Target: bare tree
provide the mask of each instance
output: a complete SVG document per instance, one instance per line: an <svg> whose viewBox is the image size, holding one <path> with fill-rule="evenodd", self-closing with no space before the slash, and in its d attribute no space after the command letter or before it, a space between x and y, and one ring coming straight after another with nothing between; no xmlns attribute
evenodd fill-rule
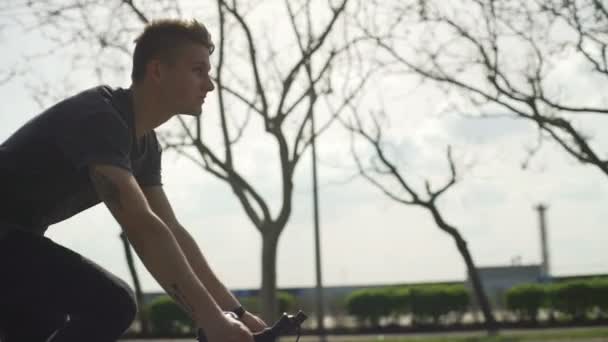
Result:
<svg viewBox="0 0 608 342"><path fill-rule="evenodd" d="M605 101L592 101L580 98L587 94L572 95L566 86L573 80L560 78L558 67L565 61L577 62L581 71L574 79L605 85L608 72L607 50L608 38L608 7L605 2L594 0L524 0L502 1L466 0L454 1L418 0L406 2L385 2L383 6L392 6L395 25L385 30L370 26L366 26L368 36L375 39L378 46L387 53L389 59L426 80L434 81L449 94L462 101L455 110L469 113L476 108L483 116L506 115L528 120L538 128L539 144L531 149L524 167L540 148L544 140L554 141L567 153L582 163L592 165L608 176L608 160L605 153L580 124L583 120L598 119L608 113ZM606 99L598 93L595 99Z"/></svg>
<svg viewBox="0 0 608 342"><path fill-rule="evenodd" d="M372 70L360 69L346 80L339 63L341 56L360 42L362 38L347 34L345 27L349 11L357 11L356 0L344 0L319 4L308 0L283 2L281 16L288 19L285 23L277 21L277 13L267 13L274 26L267 36L256 26L250 24L250 14L268 2L257 3L217 0L214 19L209 23L218 23L217 51L214 55L218 102L219 143L213 140L213 132L207 135L201 118L193 122L179 117L179 129L162 132L161 139L165 148L172 150L189 159L204 170L227 184L235 195L247 216L262 236L262 282L261 286L262 316L271 322L276 316L278 309L276 297L276 254L280 235L287 224L292 211L293 180L297 165L310 145L312 138L327 130L352 99L362 90ZM139 6L128 0L105 2L91 0L33 4L37 26L57 42L58 46L68 46L79 43L90 47L97 70L125 72L116 66L116 60L130 58L128 42L125 37L131 37L154 17L181 16L184 9L178 1L161 1ZM246 169L239 162L240 149L246 148L241 142L252 127L260 127L253 135L268 137L267 141L277 149L277 177L262 180L267 182L276 180L280 193L278 208L273 208L270 196L263 196L258 187L261 180L248 178ZM315 112L323 115L323 122L314 134L307 133L311 117ZM101 8L108 17L93 16L94 10ZM75 61L87 60L87 51ZM322 99L333 106L322 107ZM108 54L115 54L115 59L108 61ZM287 43L279 42L288 37L293 38Z"/></svg>
<svg viewBox="0 0 608 342"><path fill-rule="evenodd" d="M7 84L21 72L16 66L6 65L9 63L3 63L2 67L0 67L0 86ZM5 5L5 6L0 5L0 43L3 39L8 23L5 23L5 18L3 18L11 13L9 11L11 8Z"/></svg>
<svg viewBox="0 0 608 342"><path fill-rule="evenodd" d="M386 140L383 136L382 128L376 115L370 115L374 126L370 128L365 125L356 107L350 106L352 115L345 120L341 120L343 124L351 133L351 152L361 176L391 199L404 205L421 207L431 214L437 227L452 237L461 256L466 266L476 300L480 307L484 317L484 323L489 333L494 334L497 330L496 322L489 302L483 288L481 280L466 241L455 226L447 222L441 213L437 205L438 198L457 183L456 167L453 160L450 146L447 147L447 159L450 173L447 182L439 186L432 186L428 178L424 183L424 193L418 191L399 166L397 162L386 153ZM355 140L359 140L371 148L370 162L363 162L360 152L356 149ZM388 185L387 180L396 185Z"/></svg>
<svg viewBox="0 0 608 342"><path fill-rule="evenodd" d="M338 20L344 16L349 0L342 0L335 6L328 4L329 18L315 33L312 14L313 6L311 1L294 2L285 1L293 34L299 50L299 57L289 65L285 74L277 64L266 70L266 75L273 73L278 81L278 90L269 79L264 79L258 53L260 42L255 41L251 27L235 2L218 1L220 20L220 30L217 72L218 95L220 107L221 126L224 142L223 157L209 148L199 131L195 133L183 124L188 141L193 143L202 160L199 165L212 174L228 183L251 221L262 235L262 278L261 295L264 318L271 320L277 315L276 288L276 253L280 235L287 224L292 210L293 178L296 167L303 154L310 145L312 136L307 136L306 131L313 113L317 110L318 97L330 97L334 94L329 85L332 79L332 67L340 55L355 43L357 39L331 44L329 37L336 28ZM273 215L269 203L236 166L233 150L236 141L241 137L243 125L237 134L230 134L228 127L229 117L226 103L228 98L237 99L262 121L264 133L272 137L278 148L280 172L281 202L277 214ZM224 69L228 64L224 60L229 51L226 46L225 28L228 17L235 20L244 34L253 86L253 92L236 88L226 81ZM328 119L314 135L318 135L327 129L339 114L364 85L368 77L361 76L347 92L339 95L337 108L328 115ZM295 126L295 133L290 137L288 130L289 118ZM188 153L181 148L180 153ZM300 20L305 22L303 29Z"/></svg>

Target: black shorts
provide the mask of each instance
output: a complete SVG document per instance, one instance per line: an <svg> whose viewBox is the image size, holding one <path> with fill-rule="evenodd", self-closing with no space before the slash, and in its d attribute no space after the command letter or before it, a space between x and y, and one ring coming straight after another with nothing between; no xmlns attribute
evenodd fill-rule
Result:
<svg viewBox="0 0 608 342"><path fill-rule="evenodd" d="M137 311L133 293L125 282L79 254L54 242L46 237L23 232L12 231L0 237L0 335L5 334L2 342L33 341L46 341L52 334L57 337L48 341L115 341L131 324Z"/></svg>

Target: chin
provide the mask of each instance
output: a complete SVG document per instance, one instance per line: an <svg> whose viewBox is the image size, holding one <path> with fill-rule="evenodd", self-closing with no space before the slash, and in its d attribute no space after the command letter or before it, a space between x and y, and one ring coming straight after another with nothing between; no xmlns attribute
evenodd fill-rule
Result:
<svg viewBox="0 0 608 342"><path fill-rule="evenodd" d="M184 115L193 116L198 117L196 116L201 116L202 112L202 108L199 107L199 108L192 110L188 110L183 112Z"/></svg>

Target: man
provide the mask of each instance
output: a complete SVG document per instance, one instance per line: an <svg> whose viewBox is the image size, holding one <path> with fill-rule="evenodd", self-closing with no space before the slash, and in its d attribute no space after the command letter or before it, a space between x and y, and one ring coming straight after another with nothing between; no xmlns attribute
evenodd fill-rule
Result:
<svg viewBox="0 0 608 342"><path fill-rule="evenodd" d="M215 276L192 237L179 223L162 188L160 172L161 152L154 130L176 114L200 115L205 96L214 89L209 74L210 67L209 56L215 47L205 26L195 21L161 20L149 24L137 39L133 58L132 85L127 90L101 86L84 91L56 104L28 122L0 145L0 330L5 334L3 342L70 341L116 341L132 322L137 310L132 292L126 284L99 266L44 236L48 226L66 219L102 201L118 222L146 267L159 283L190 315L199 328L203 329L209 341L252 342L252 333L263 329L266 325L261 319L243 310L238 301ZM222 311L235 311L240 319L229 318Z"/></svg>

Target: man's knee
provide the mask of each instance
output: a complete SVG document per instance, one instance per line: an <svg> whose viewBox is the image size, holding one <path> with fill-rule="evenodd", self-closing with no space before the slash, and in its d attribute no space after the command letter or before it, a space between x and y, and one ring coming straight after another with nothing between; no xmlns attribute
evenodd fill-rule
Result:
<svg viewBox="0 0 608 342"><path fill-rule="evenodd" d="M125 284L124 286L118 286L116 287L102 298L98 298L95 304L95 308L92 308L92 314L97 319L103 320L108 323L110 323L118 329L122 329L126 330L132 323L134 321L138 311L137 304L133 291Z"/></svg>
<svg viewBox="0 0 608 342"><path fill-rule="evenodd" d="M117 322L115 323L122 325L126 329L130 326L135 319L138 311L137 302L134 293L127 285L118 292L115 301L116 305L114 314L116 318Z"/></svg>

